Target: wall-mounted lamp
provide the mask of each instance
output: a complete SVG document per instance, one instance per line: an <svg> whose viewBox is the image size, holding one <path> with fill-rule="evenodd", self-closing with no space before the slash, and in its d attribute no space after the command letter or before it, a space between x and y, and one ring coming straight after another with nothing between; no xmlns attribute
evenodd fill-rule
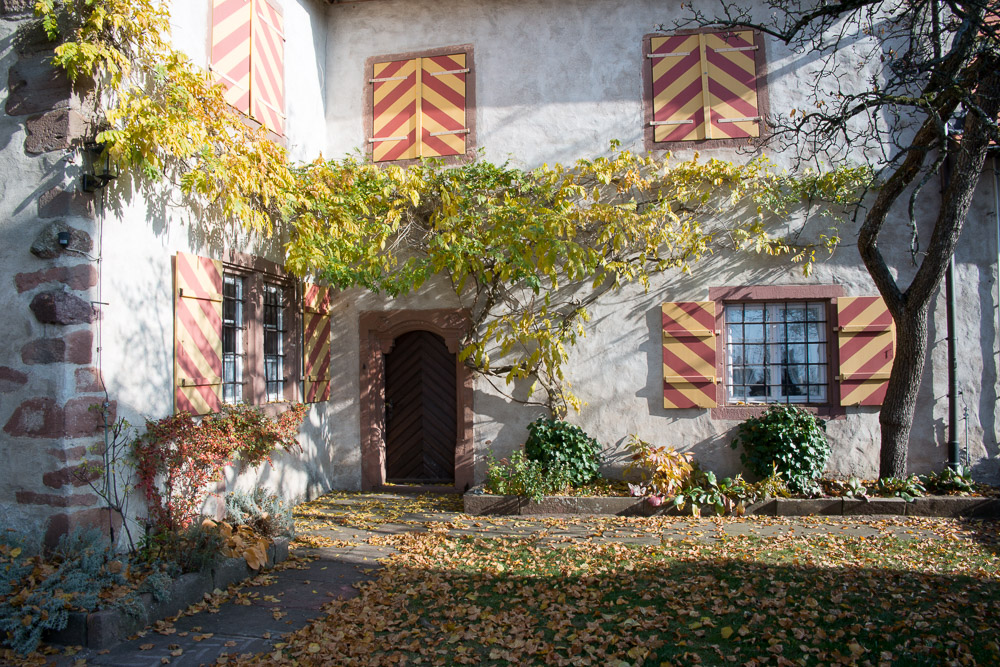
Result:
<svg viewBox="0 0 1000 667"><path fill-rule="evenodd" d="M86 168L82 178L81 186L84 192L92 193L106 186L109 182L117 177L110 161L110 155L103 144L94 142L85 144L84 150L88 157Z"/></svg>

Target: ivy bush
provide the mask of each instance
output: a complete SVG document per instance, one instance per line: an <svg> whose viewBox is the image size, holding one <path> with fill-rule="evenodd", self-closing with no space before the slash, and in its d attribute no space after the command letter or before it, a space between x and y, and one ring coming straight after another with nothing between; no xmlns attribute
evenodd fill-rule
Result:
<svg viewBox="0 0 1000 667"><path fill-rule="evenodd" d="M595 480L599 476L601 445L593 438L589 436L579 427L561 420L542 417L529 424L529 436L525 444L525 454L529 460L539 462L545 469L566 468L572 486L579 486Z"/></svg>
<svg viewBox="0 0 1000 667"><path fill-rule="evenodd" d="M825 421L795 406L776 404L769 406L762 415L745 420L738 428L738 434L731 445L733 449L742 446L741 460L753 474L762 478L779 472L792 492L811 494L817 490L816 481L822 474L830 454L830 449L825 433Z"/></svg>

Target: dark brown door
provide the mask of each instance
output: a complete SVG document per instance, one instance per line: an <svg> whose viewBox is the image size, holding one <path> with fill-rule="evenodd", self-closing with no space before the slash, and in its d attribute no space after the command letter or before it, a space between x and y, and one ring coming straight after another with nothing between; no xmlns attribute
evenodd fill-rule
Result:
<svg viewBox="0 0 1000 667"><path fill-rule="evenodd" d="M455 355L450 353L443 339L428 331L414 331L399 336L385 359L386 433L386 481L393 483L418 484L454 484L454 463L457 432L456 406Z"/></svg>

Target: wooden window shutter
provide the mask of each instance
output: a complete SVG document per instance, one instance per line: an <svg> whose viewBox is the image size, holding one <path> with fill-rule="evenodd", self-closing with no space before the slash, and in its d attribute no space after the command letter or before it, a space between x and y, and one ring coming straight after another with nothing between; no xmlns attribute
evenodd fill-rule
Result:
<svg viewBox="0 0 1000 667"><path fill-rule="evenodd" d="M284 134L285 117L284 72L284 50L283 13L276 0L255 0L253 18L253 35L251 57L253 73L251 89L251 116L279 136Z"/></svg>
<svg viewBox="0 0 1000 667"><path fill-rule="evenodd" d="M466 65L466 54L456 54L421 58L419 89L420 93L420 123L421 135L420 156L427 157L460 155L466 152L466 137L469 132L466 116L466 77L469 71Z"/></svg>
<svg viewBox="0 0 1000 667"><path fill-rule="evenodd" d="M306 283L303 296L303 337L304 359L304 402L311 403L329 400L331 391L330 374L331 352L330 348L331 326L329 288Z"/></svg>
<svg viewBox="0 0 1000 667"><path fill-rule="evenodd" d="M856 405L882 405L894 356L895 332L893 320L881 297L875 296L860 297L842 297L837 299L838 327L840 402L841 406Z"/></svg>
<svg viewBox="0 0 1000 667"><path fill-rule="evenodd" d="M378 162L414 158L418 157L418 71L419 59L374 63L372 82L373 86L373 135L369 140L373 146L373 161Z"/></svg>
<svg viewBox="0 0 1000 667"><path fill-rule="evenodd" d="M219 78L225 89L224 97L227 102L239 111L246 114L250 112L251 67L251 35L252 9L251 0L213 0L212 17L211 71Z"/></svg>
<svg viewBox="0 0 1000 667"><path fill-rule="evenodd" d="M711 138L731 138L758 137L760 133L760 122L757 97L757 80L755 56L757 48L752 30L705 34L705 55L707 62L708 86L707 93L711 119L709 130Z"/></svg>
<svg viewBox="0 0 1000 667"><path fill-rule="evenodd" d="M714 301L700 302L675 302L665 303L662 308L664 390L664 407L668 409L676 408L717 407L716 384L716 318Z"/></svg>
<svg viewBox="0 0 1000 667"><path fill-rule="evenodd" d="M175 309L174 400L175 412L186 412L199 415L221 410L222 364L222 299L223 269L220 261L178 252L175 258Z"/></svg>
<svg viewBox="0 0 1000 667"><path fill-rule="evenodd" d="M703 93L702 61L699 35L677 35L665 37L653 37L650 41L650 53L646 56L651 60L652 74L652 96L654 141L659 142L705 139L705 107Z"/></svg>

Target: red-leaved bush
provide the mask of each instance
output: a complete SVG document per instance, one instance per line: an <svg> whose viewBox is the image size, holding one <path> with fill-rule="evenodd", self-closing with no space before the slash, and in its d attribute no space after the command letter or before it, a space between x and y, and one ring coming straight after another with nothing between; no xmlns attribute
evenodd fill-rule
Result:
<svg viewBox="0 0 1000 667"><path fill-rule="evenodd" d="M186 528L199 513L208 483L220 480L224 466L237 460L251 466L267 461L274 450L294 451L300 448L297 439L298 430L308 409L305 404L296 404L275 418L270 418L258 409L248 406L227 406L222 412L205 416L198 420L184 412L157 420L147 420L145 433L134 441L132 453L136 464L139 488L144 492L147 501L149 516L154 532Z"/></svg>

